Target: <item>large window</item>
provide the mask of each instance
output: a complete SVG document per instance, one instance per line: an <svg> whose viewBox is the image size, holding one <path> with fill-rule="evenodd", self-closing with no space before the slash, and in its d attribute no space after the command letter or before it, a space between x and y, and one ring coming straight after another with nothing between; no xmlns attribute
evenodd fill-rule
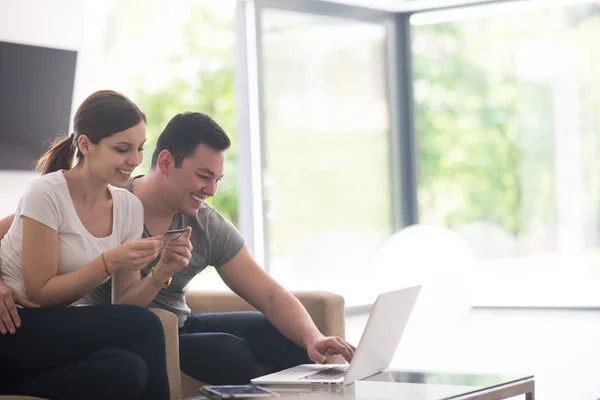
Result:
<svg viewBox="0 0 600 400"><path fill-rule="evenodd" d="M373 293L367 293L365 282L372 277L372 268L381 245L391 234L391 185L389 153L390 119L386 94L386 27L380 23L370 23L337 17L264 8L261 28L263 89L264 97L263 172L265 201L266 261L270 273L288 289L326 289L343 295L348 306L372 301Z"/></svg>
<svg viewBox="0 0 600 400"><path fill-rule="evenodd" d="M484 304L547 305L587 305L600 302L592 296L600 286L600 90L600 48L597 44L600 33L600 9L597 3L548 8L523 8L515 4L442 13L418 14L412 18L415 110L419 166L418 204L420 222L450 227L470 245L478 260L474 302Z"/></svg>
<svg viewBox="0 0 600 400"><path fill-rule="evenodd" d="M557 6L558 2L536 1L460 8L450 11L413 14L411 22L418 174L418 222L450 228L467 243L477 258L473 284L476 304L531 305L588 305L599 302L593 294L600 288L600 121L600 48L596 43L600 33L599 1ZM363 289L380 252L381 246L392 232L393 193L399 173L390 169L400 158L391 151L392 123L398 112L389 102L393 92L389 77L399 78L389 62L391 12L385 18L365 20L344 18L345 13L306 13L265 5L260 14L258 42L261 50L258 69L261 119L259 167L258 198L265 215L253 215L264 227L264 261L270 272L288 288L324 288L345 295L348 304L364 303ZM111 88L125 92L148 113L148 144L140 173L148 168L156 138L170 117L183 110L200 110L213 116L233 138L225 179L213 204L235 224L239 226L238 202L236 109L234 83L234 1L185 0L176 6L159 0L113 0L104 2L88 2L89 22L76 85L76 104L94 89ZM199 281L211 286L220 280L204 274ZM313 11L321 9L322 3L313 2ZM360 15L374 15L363 9Z"/></svg>

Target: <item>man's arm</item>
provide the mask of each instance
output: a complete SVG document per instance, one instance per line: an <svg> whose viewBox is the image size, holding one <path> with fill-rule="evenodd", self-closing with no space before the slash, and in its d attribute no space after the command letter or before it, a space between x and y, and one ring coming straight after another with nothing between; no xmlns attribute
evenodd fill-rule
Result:
<svg viewBox="0 0 600 400"><path fill-rule="evenodd" d="M11 215L6 217L0 220L0 240L2 240L4 236L5 236L9 229L12 224L14 218L14 214Z"/></svg>
<svg viewBox="0 0 600 400"><path fill-rule="evenodd" d="M325 363L327 355L340 354L349 362L352 358L355 348L339 337L326 337L319 332L312 319L300 301L278 283L259 266L251 255L245 245L234 258L217 269L224 282L236 293L263 313L272 324L284 335L294 342L306 348L311 359L316 362Z"/></svg>
<svg viewBox="0 0 600 400"><path fill-rule="evenodd" d="M20 305L24 307L33 308L39 307L40 306L31 302L19 294L15 292L2 281L1 270L0 272L0 334L4 335L8 333L13 334L16 332L16 328L20 328L21 322L16 305ZM14 214L0 220L0 241L5 236L9 229L14 218Z"/></svg>
<svg viewBox="0 0 600 400"><path fill-rule="evenodd" d="M155 277L153 278L148 275L142 280L139 271L119 271L113 274L112 291L112 304L127 304L145 307L149 305L161 289L157 285L153 284L152 279L158 279ZM169 277L165 277L165 283Z"/></svg>

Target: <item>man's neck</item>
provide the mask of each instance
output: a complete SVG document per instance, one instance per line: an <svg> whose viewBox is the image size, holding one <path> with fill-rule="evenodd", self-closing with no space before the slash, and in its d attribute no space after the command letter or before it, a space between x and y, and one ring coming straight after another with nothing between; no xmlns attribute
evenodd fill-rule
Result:
<svg viewBox="0 0 600 400"><path fill-rule="evenodd" d="M156 171L150 170L145 176L132 180L133 192L142 202L144 209L144 223L151 234L156 235L161 234L169 229L177 212L170 208L163 195L161 176Z"/></svg>

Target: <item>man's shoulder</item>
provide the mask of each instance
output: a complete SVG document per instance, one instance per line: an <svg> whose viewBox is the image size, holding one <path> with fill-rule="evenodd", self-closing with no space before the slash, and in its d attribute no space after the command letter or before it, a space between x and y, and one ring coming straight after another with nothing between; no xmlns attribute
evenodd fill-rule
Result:
<svg viewBox="0 0 600 400"><path fill-rule="evenodd" d="M183 215L182 217L183 221L186 226L191 223L199 225L206 228L211 228L220 227L223 225L227 225L228 223L227 219L214 207L207 203L203 203L195 216Z"/></svg>
<svg viewBox="0 0 600 400"><path fill-rule="evenodd" d="M135 179L141 178L145 175L141 174L143 175L138 175L134 177L130 177L126 186L125 187L126 190L133 194L133 183Z"/></svg>
<svg viewBox="0 0 600 400"><path fill-rule="evenodd" d="M135 207L143 207L141 200L126 188L122 188L113 186L109 186L113 199L120 203L126 204Z"/></svg>
<svg viewBox="0 0 600 400"><path fill-rule="evenodd" d="M191 239L195 244L199 241L204 242L208 241L212 249L219 249L223 246L227 246L233 243L242 242L241 234L235 226L228 220L215 208L208 204L203 204L196 216L183 215L181 219L179 228L183 228L188 226L192 226L192 234ZM237 241L229 240L233 238L240 238Z"/></svg>
<svg viewBox="0 0 600 400"><path fill-rule="evenodd" d="M211 215L215 214L220 216L221 215L217 209L211 205L203 201L202 205L199 210L197 216L204 215Z"/></svg>

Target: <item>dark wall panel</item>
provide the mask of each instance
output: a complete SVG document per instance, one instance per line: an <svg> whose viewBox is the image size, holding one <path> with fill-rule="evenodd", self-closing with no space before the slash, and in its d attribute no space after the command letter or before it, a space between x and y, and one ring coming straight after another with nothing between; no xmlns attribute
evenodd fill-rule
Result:
<svg viewBox="0 0 600 400"><path fill-rule="evenodd" d="M31 170L34 162L47 147L56 134L68 132L73 94L77 52L5 42L0 41L0 169Z"/></svg>

